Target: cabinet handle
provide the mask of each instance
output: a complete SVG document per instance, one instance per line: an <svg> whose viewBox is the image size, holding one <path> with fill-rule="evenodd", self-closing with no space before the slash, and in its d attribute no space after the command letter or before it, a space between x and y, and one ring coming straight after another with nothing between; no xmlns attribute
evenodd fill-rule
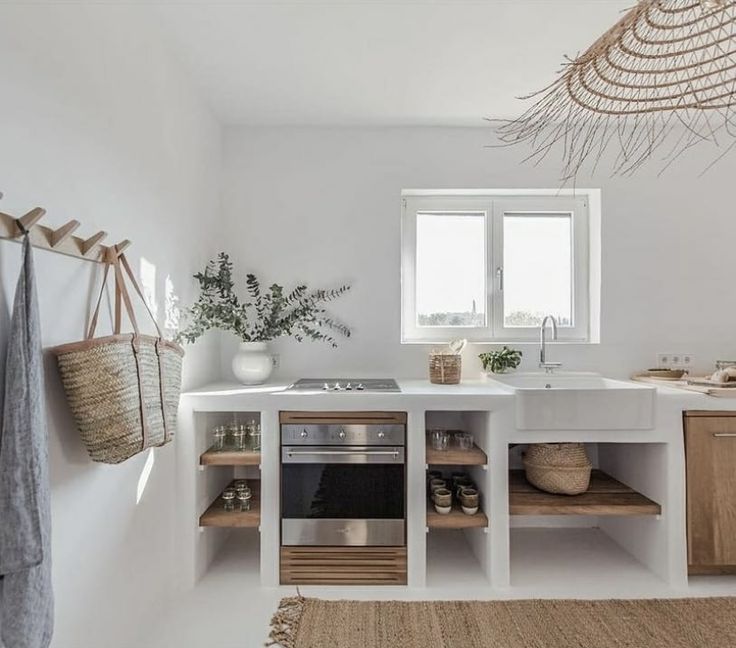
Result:
<svg viewBox="0 0 736 648"><path fill-rule="evenodd" d="M713 436L717 438L736 438L736 433L714 433Z"/></svg>

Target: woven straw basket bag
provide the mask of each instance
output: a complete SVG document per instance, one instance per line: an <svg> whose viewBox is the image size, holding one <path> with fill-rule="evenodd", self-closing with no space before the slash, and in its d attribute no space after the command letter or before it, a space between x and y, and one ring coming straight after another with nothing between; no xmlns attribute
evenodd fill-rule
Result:
<svg viewBox="0 0 736 648"><path fill-rule="evenodd" d="M101 289L85 340L56 347L51 351L56 355L61 377L70 407L89 455L93 461L112 464L119 463L150 447L164 445L173 438L181 384L181 366L184 353L180 346L164 339L124 255L112 255L106 265ZM93 337L110 268L115 270L115 315L114 334L106 337ZM141 335L123 275L123 268L155 324L158 337ZM126 311L135 332L131 334L120 334L122 306Z"/></svg>
<svg viewBox="0 0 736 648"><path fill-rule="evenodd" d="M556 494L577 495L587 491L589 486L592 466L582 443L557 443L553 444L530 444L523 458L527 481L542 491Z"/></svg>

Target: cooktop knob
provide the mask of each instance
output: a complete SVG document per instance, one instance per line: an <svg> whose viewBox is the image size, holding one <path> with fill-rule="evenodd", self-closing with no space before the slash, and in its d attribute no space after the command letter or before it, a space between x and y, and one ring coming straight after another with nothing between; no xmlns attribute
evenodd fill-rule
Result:
<svg viewBox="0 0 736 648"><path fill-rule="evenodd" d="M329 391L330 389L330 387L328 383L326 381L323 385L322 389L325 391Z"/></svg>
<svg viewBox="0 0 736 648"><path fill-rule="evenodd" d="M300 434L301 439L302 438L306 438L308 437L308 433L307 430L303 430Z"/></svg>
<svg viewBox="0 0 736 648"><path fill-rule="evenodd" d="M343 430L345 429L341 429L338 434L338 437L341 439L345 439L346 437L346 432Z"/></svg>
<svg viewBox="0 0 736 648"><path fill-rule="evenodd" d="M380 439L381 439L385 438L385 433L384 431L380 431L377 433L377 437Z"/></svg>
<svg viewBox="0 0 736 648"><path fill-rule="evenodd" d="M365 389L364 385L361 383L359 383L356 387L357 390L361 391Z"/></svg>

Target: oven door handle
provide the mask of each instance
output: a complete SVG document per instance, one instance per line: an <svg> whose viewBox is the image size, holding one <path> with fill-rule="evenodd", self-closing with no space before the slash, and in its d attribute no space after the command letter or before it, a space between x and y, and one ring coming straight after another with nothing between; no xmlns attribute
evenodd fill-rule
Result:
<svg viewBox="0 0 736 648"><path fill-rule="evenodd" d="M315 451L303 450L287 450L287 456L291 457L294 456L388 456L399 457L401 453L397 450L356 451L332 450L319 450Z"/></svg>
<svg viewBox="0 0 736 648"><path fill-rule="evenodd" d="M403 448L361 449L332 449L284 448L284 462L315 463L320 463L320 459L324 459L327 463L330 458L336 459L343 458L343 463L357 463L370 462L374 463L387 462L403 462Z"/></svg>

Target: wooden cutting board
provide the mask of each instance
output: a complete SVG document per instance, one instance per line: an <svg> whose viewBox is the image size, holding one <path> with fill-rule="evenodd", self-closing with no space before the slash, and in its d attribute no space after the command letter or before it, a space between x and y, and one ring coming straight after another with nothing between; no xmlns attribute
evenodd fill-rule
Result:
<svg viewBox="0 0 736 648"><path fill-rule="evenodd" d="M690 384L685 380L680 380L676 381L653 378L642 374L636 374L631 377L634 381L657 385L658 386L673 388L696 393L700 393L709 396L721 398L736 398L736 389L729 387L728 388L697 384L698 385Z"/></svg>

